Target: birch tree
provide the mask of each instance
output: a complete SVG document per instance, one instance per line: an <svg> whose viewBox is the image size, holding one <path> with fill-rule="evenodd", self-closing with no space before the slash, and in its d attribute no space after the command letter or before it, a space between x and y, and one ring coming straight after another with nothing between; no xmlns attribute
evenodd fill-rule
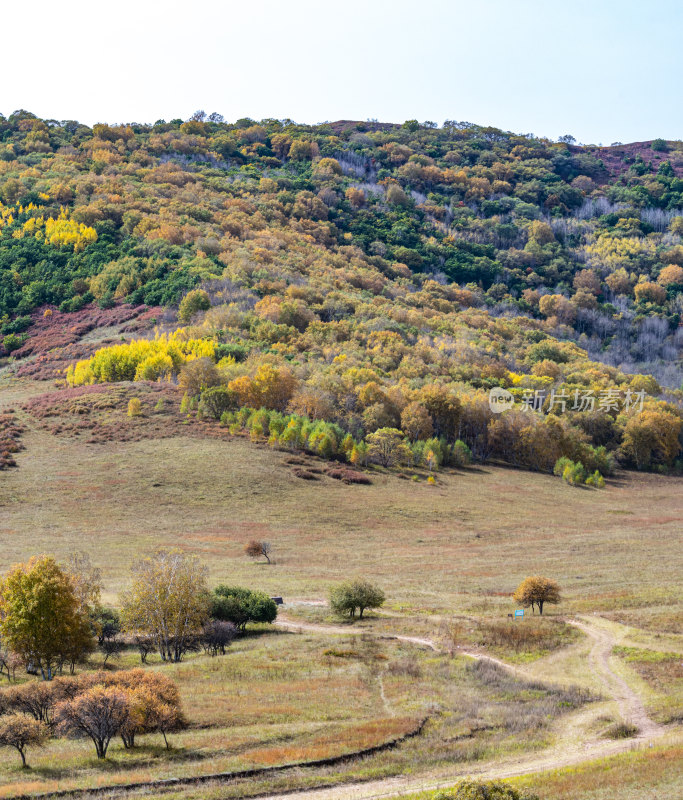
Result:
<svg viewBox="0 0 683 800"><path fill-rule="evenodd" d="M206 584L207 570L196 557L183 554L179 549L169 550L160 550L151 556L141 559L133 568L133 581L131 589L121 597L124 625L128 631L145 634L153 638L163 661L178 662L195 643L208 617L209 600Z"/></svg>

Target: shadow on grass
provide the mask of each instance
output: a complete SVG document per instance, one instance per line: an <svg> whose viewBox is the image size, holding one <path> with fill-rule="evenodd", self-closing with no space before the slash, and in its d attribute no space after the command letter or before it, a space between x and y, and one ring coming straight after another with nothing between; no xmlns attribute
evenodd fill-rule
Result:
<svg viewBox="0 0 683 800"><path fill-rule="evenodd" d="M204 751L187 748L175 748L172 743L170 749L166 749L165 745L140 744L131 750L126 750L121 747L110 749L105 759L99 759L94 756L84 759L77 764L68 767L38 766L32 767L31 773L42 778L56 780L72 778L82 773L94 770L104 774L124 773L128 771L157 765L162 761L177 763L199 762L209 760L216 757L218 751Z"/></svg>

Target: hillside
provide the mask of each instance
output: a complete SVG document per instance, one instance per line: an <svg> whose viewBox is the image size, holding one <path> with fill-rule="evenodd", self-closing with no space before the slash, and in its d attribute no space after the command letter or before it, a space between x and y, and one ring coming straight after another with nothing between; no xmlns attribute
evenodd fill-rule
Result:
<svg viewBox="0 0 683 800"><path fill-rule="evenodd" d="M139 380L142 403L148 381L179 381L181 390L171 405L222 422L233 434L247 429L254 438L362 465L373 460L432 470L443 465L492 460L548 472L562 456L607 476L618 466L665 471L680 470L683 253L683 144L659 141L606 148L580 147L453 121L437 127L412 121L399 125L343 121L310 127L280 120L224 122L217 114L145 125L85 126L73 121L41 120L22 110L0 120L0 320L4 354L19 377L67 380L76 399L88 384ZM518 405L505 415L492 414L486 394L496 386L510 391ZM381 450L388 428L406 440L388 456ZM544 413L528 413L531 400Z"/></svg>
<svg viewBox="0 0 683 800"><path fill-rule="evenodd" d="M465 124L333 122L310 127L283 120L225 122L216 115L144 125L84 125L18 112L0 120L0 777L1 797L230 798L500 797L509 800L568 800L584 789L605 800L679 795L683 709L680 574L683 404L680 313L683 308L683 143L657 141L589 148ZM470 777L507 782L492 787L454 788ZM522 586L542 586L542 601Z"/></svg>

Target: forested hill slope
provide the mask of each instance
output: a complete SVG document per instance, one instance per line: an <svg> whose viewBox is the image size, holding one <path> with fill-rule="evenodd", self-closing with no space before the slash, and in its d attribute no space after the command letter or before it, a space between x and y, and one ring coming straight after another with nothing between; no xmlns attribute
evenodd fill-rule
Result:
<svg viewBox="0 0 683 800"><path fill-rule="evenodd" d="M0 119L0 335L5 354L27 355L47 313L63 326L86 308L110 309L121 304L177 307L184 330L148 350L100 355L69 373L72 384L127 378L176 378L187 358L212 358L234 402L326 420L357 440L381 428L399 428L413 441L460 436L477 455L545 469L556 452L604 466L604 458L584 449L599 448L629 466L673 468L680 451L680 390L663 395L657 381L625 373L654 373L661 385L677 390L681 383L683 260L683 143L658 141L606 148L580 147L449 120L442 127L410 121L400 125L343 121L309 127L282 120L223 122L219 114L145 125L82 125L74 121L41 120L24 110ZM485 392L495 385L511 389L518 399L531 392L647 392L646 405L630 415L622 407L561 409L544 406L549 415L490 415ZM550 425L558 445L542 460L538 448Z"/></svg>

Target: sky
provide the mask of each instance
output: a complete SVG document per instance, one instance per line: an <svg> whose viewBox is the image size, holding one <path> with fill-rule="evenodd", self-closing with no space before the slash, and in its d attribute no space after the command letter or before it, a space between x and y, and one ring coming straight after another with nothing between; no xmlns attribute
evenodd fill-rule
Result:
<svg viewBox="0 0 683 800"><path fill-rule="evenodd" d="M602 0L563 2L548 0L346 0L340 4L322 0L205 0L195 3L172 0L119 0L115 4L80 0L14 2L4 5L0 21L3 80L0 92L0 112L6 116L21 107L47 119L77 119L87 124L186 119L196 110L221 113L227 121L286 117L304 124L346 119L396 122L455 119L553 138L569 133L582 143L606 144L659 138L683 139L683 106L680 87L683 74L683 3L678 0Z"/></svg>

